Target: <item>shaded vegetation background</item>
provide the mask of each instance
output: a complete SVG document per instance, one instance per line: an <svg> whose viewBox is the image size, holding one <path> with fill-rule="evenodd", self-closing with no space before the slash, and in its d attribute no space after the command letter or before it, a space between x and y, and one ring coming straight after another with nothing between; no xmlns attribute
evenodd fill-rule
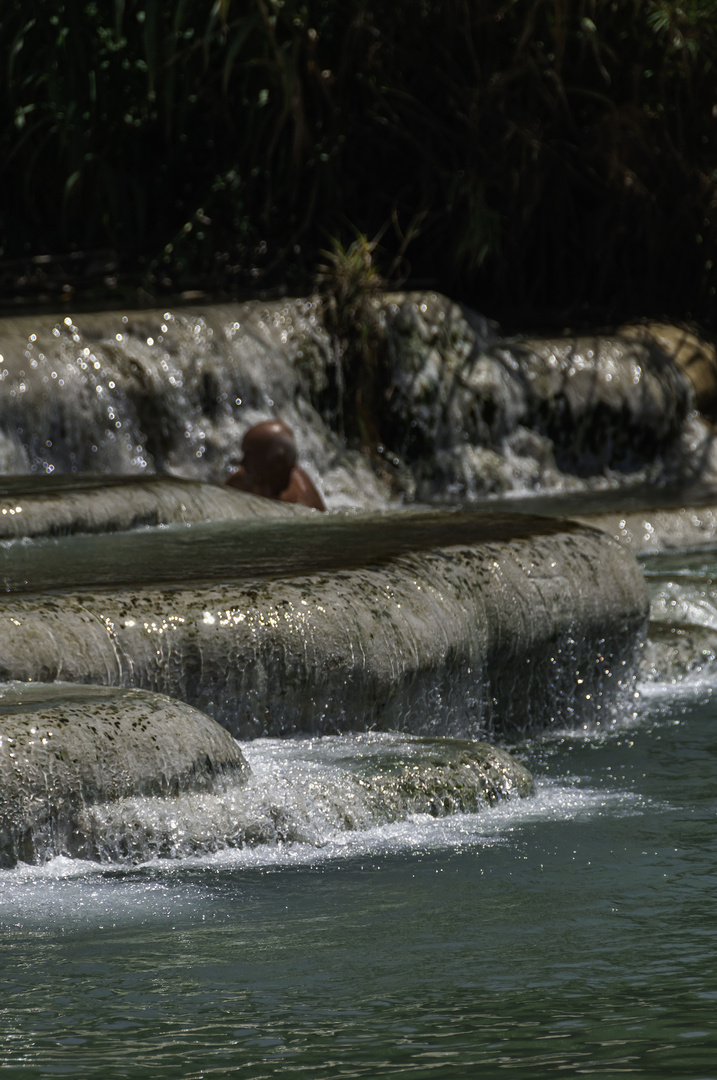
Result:
<svg viewBox="0 0 717 1080"><path fill-rule="evenodd" d="M508 322L587 321L653 313L712 322L717 254L717 0L512 0L305 0L33 0L2 0L0 18L0 302L55 300L60 295L102 304L118 294L135 302L197 289L215 298L275 290L307 292L333 239L345 248L363 234L385 279L410 286L430 286Z"/></svg>

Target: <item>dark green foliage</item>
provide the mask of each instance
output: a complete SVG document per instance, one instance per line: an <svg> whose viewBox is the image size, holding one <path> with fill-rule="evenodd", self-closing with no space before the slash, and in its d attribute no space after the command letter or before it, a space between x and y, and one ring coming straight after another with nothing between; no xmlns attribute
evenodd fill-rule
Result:
<svg viewBox="0 0 717 1080"><path fill-rule="evenodd" d="M379 329L379 318L374 301L384 283L375 266L374 259L377 244L360 233L347 248L335 239L330 250L319 252L324 261L319 265L316 280L322 301L325 323L337 346L335 371L327 371L328 386L322 400L317 400L318 407L349 440L362 446L366 452L372 453L381 441L376 424L379 420L381 391L389 384L390 378L384 364L385 356L383 337Z"/></svg>
<svg viewBox="0 0 717 1080"><path fill-rule="evenodd" d="M710 317L714 296L717 79L717 3L706 0L397 0L379 5L370 0L63 0L4 0L0 10L0 288L8 295L43 284L139 281L152 295L198 287L215 294L283 286L308 289L331 236L346 248L358 233L380 238L388 277L429 284L503 318L588 317L656 312Z"/></svg>

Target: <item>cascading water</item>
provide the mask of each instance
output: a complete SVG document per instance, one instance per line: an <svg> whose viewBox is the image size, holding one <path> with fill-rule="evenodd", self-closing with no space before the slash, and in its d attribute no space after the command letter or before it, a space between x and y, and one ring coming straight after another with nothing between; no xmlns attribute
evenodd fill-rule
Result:
<svg viewBox="0 0 717 1080"><path fill-rule="evenodd" d="M348 844L351 834L365 834L421 814L435 819L479 812L482 807L534 793L531 774L498 747L462 740L424 739L387 733L306 740L259 740L244 746L250 774L241 784L224 785L218 793L185 792L169 799L137 796L87 807L81 822L86 855L106 861L146 862L157 858L185 859L223 851L291 846L319 850L330 844Z"/></svg>
<svg viewBox="0 0 717 1080"><path fill-rule="evenodd" d="M0 456L11 476L0 485L2 790L0 951L5 1010L0 1062L8 1076L238 1076L427 1076L430 1071L582 1074L707 1077L714 1062L714 901L709 859L714 823L712 784L715 572L709 545L717 518L710 430L694 415L685 378L653 346L599 338L568 343L505 342L484 321L435 297L396 297L376 312L392 392L375 404L381 441L362 456L350 441L339 358L312 302L172 312L0 320ZM296 430L302 459L333 507L379 508L318 516L219 488L249 422L280 414ZM386 510L398 497L471 502L472 512ZM485 734L511 742L511 753L472 740ZM477 500L481 492L511 491L501 506ZM687 544L703 548L690 557L663 552ZM654 479L674 481L669 492L643 486ZM210 715L247 739L240 747ZM517 497L549 486L552 498ZM631 553L653 552L641 570Z"/></svg>
<svg viewBox="0 0 717 1080"><path fill-rule="evenodd" d="M394 294L374 302L375 372L363 387L360 370L343 370L352 361L328 335L316 298L167 311L20 317L0 320L0 465L4 472L163 473L221 483L237 459L241 434L255 421L277 414L295 430L304 467L324 490L329 506L384 506L398 494L426 501L470 500L489 492L616 487L630 478L657 481L714 475L711 432L694 412L691 383L654 337L623 334L544 340L500 337L485 319L434 294Z"/></svg>
<svg viewBox="0 0 717 1080"><path fill-rule="evenodd" d="M596 535L522 518L519 526L486 516L435 518L397 514L316 521L304 510L267 503L198 480L221 481L236 458L240 431L267 414L280 414L296 431L303 463L324 487L329 505L385 505L400 491L441 497L524 484L586 485L579 475L619 466L648 475L679 473L690 438L709 443L689 413L689 384L662 353L630 338L545 343L502 339L485 320L435 296L395 296L376 303L376 342L392 391L376 407L376 422L392 441L365 458L341 440L357 379L340 372L345 359L326 332L317 300L192 311L52 317L7 320L0 326L5 464L27 474L7 478L2 492L3 586L13 594L2 606L2 677L7 680L58 680L159 691L200 708L243 738L281 733L381 729L509 738L546 725L576 725L619 709L632 693L635 645L645 618L645 598L633 562ZM651 462L645 454L647 431L660 450ZM594 444L596 416L601 423L601 460ZM558 457L573 470L559 477Z"/></svg>
<svg viewBox="0 0 717 1080"><path fill-rule="evenodd" d="M334 505L360 501L384 505L387 496L363 461L355 454L346 453L302 393L301 375L294 364L297 337L322 349L330 347L316 317L316 303L288 303L269 311L253 305L191 313L151 312L124 316L110 314L59 319L36 317L28 324L16 319L0 320L3 427L1 471L44 473L94 472L123 474L163 472L180 477L223 482L232 464L238 462L241 433L252 423L278 413L294 428L305 468L326 484Z"/></svg>
<svg viewBox="0 0 717 1080"><path fill-rule="evenodd" d="M380 729L476 736L491 732L504 737L556 722L577 724L614 702L632 678L635 645L645 625L646 603L641 576L632 558L603 534L542 519L434 514L382 517L383 548L376 546L375 517L331 521L321 517L277 519L271 527L276 547L268 552L266 530L239 522L179 527L179 535L162 529L136 537L137 553L151 579L152 552L166 563L156 576L163 585L134 586L131 534L5 542L5 587L22 591L6 598L0 610L0 673L5 680L57 680L141 687L174 696L207 712L237 736ZM303 545L310 550L334 548L334 569L319 574L283 558L282 548ZM370 564L350 569L351 557L341 542L347 531ZM428 542L427 532L435 545L425 551L409 551Z"/></svg>

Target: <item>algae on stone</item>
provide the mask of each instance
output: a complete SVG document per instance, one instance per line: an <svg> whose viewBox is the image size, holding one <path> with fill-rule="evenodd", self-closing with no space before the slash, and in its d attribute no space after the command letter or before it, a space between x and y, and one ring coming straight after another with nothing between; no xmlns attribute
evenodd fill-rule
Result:
<svg viewBox="0 0 717 1080"><path fill-rule="evenodd" d="M646 625L647 601L643 577L633 557L600 532L553 523L531 535L530 522L515 516L515 537L411 552L352 569L190 586L99 589L7 597L0 608L0 679L56 680L142 687L166 693L204 710L240 738L293 733L380 729L474 737L492 731L508 737L552 724L576 725L612 707L630 687L636 646Z"/></svg>
<svg viewBox="0 0 717 1080"><path fill-rule="evenodd" d="M36 862L58 854L92 857L80 824L81 813L89 805L112 802L133 795L173 796L180 790L210 791L225 779L243 779L247 767L242 753L227 732L208 717L185 704L143 690L84 685L12 683L0 687L0 866L13 866L17 861Z"/></svg>

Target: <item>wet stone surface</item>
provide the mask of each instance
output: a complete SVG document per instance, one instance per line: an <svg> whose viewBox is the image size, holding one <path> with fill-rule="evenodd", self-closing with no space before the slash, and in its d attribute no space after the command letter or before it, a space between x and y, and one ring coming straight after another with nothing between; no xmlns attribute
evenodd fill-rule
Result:
<svg viewBox="0 0 717 1080"><path fill-rule="evenodd" d="M642 575L632 556L598 531L571 528L563 533L553 525L548 534L419 551L354 570L161 589L147 587L6 597L0 609L0 678L29 681L52 680L144 687L186 701L214 717L238 737L378 729L477 737L492 731L507 737L554 724L573 726L604 706L609 710L630 686L636 645L644 632L648 606Z"/></svg>
<svg viewBox="0 0 717 1080"><path fill-rule="evenodd" d="M0 865L12 865L18 860L36 862L55 854L90 855L78 818L88 805L109 802L132 795L171 796L182 790L212 790L225 779L241 779L248 769L241 751L223 728L190 706L143 690L81 685L13 683L0 687Z"/></svg>

